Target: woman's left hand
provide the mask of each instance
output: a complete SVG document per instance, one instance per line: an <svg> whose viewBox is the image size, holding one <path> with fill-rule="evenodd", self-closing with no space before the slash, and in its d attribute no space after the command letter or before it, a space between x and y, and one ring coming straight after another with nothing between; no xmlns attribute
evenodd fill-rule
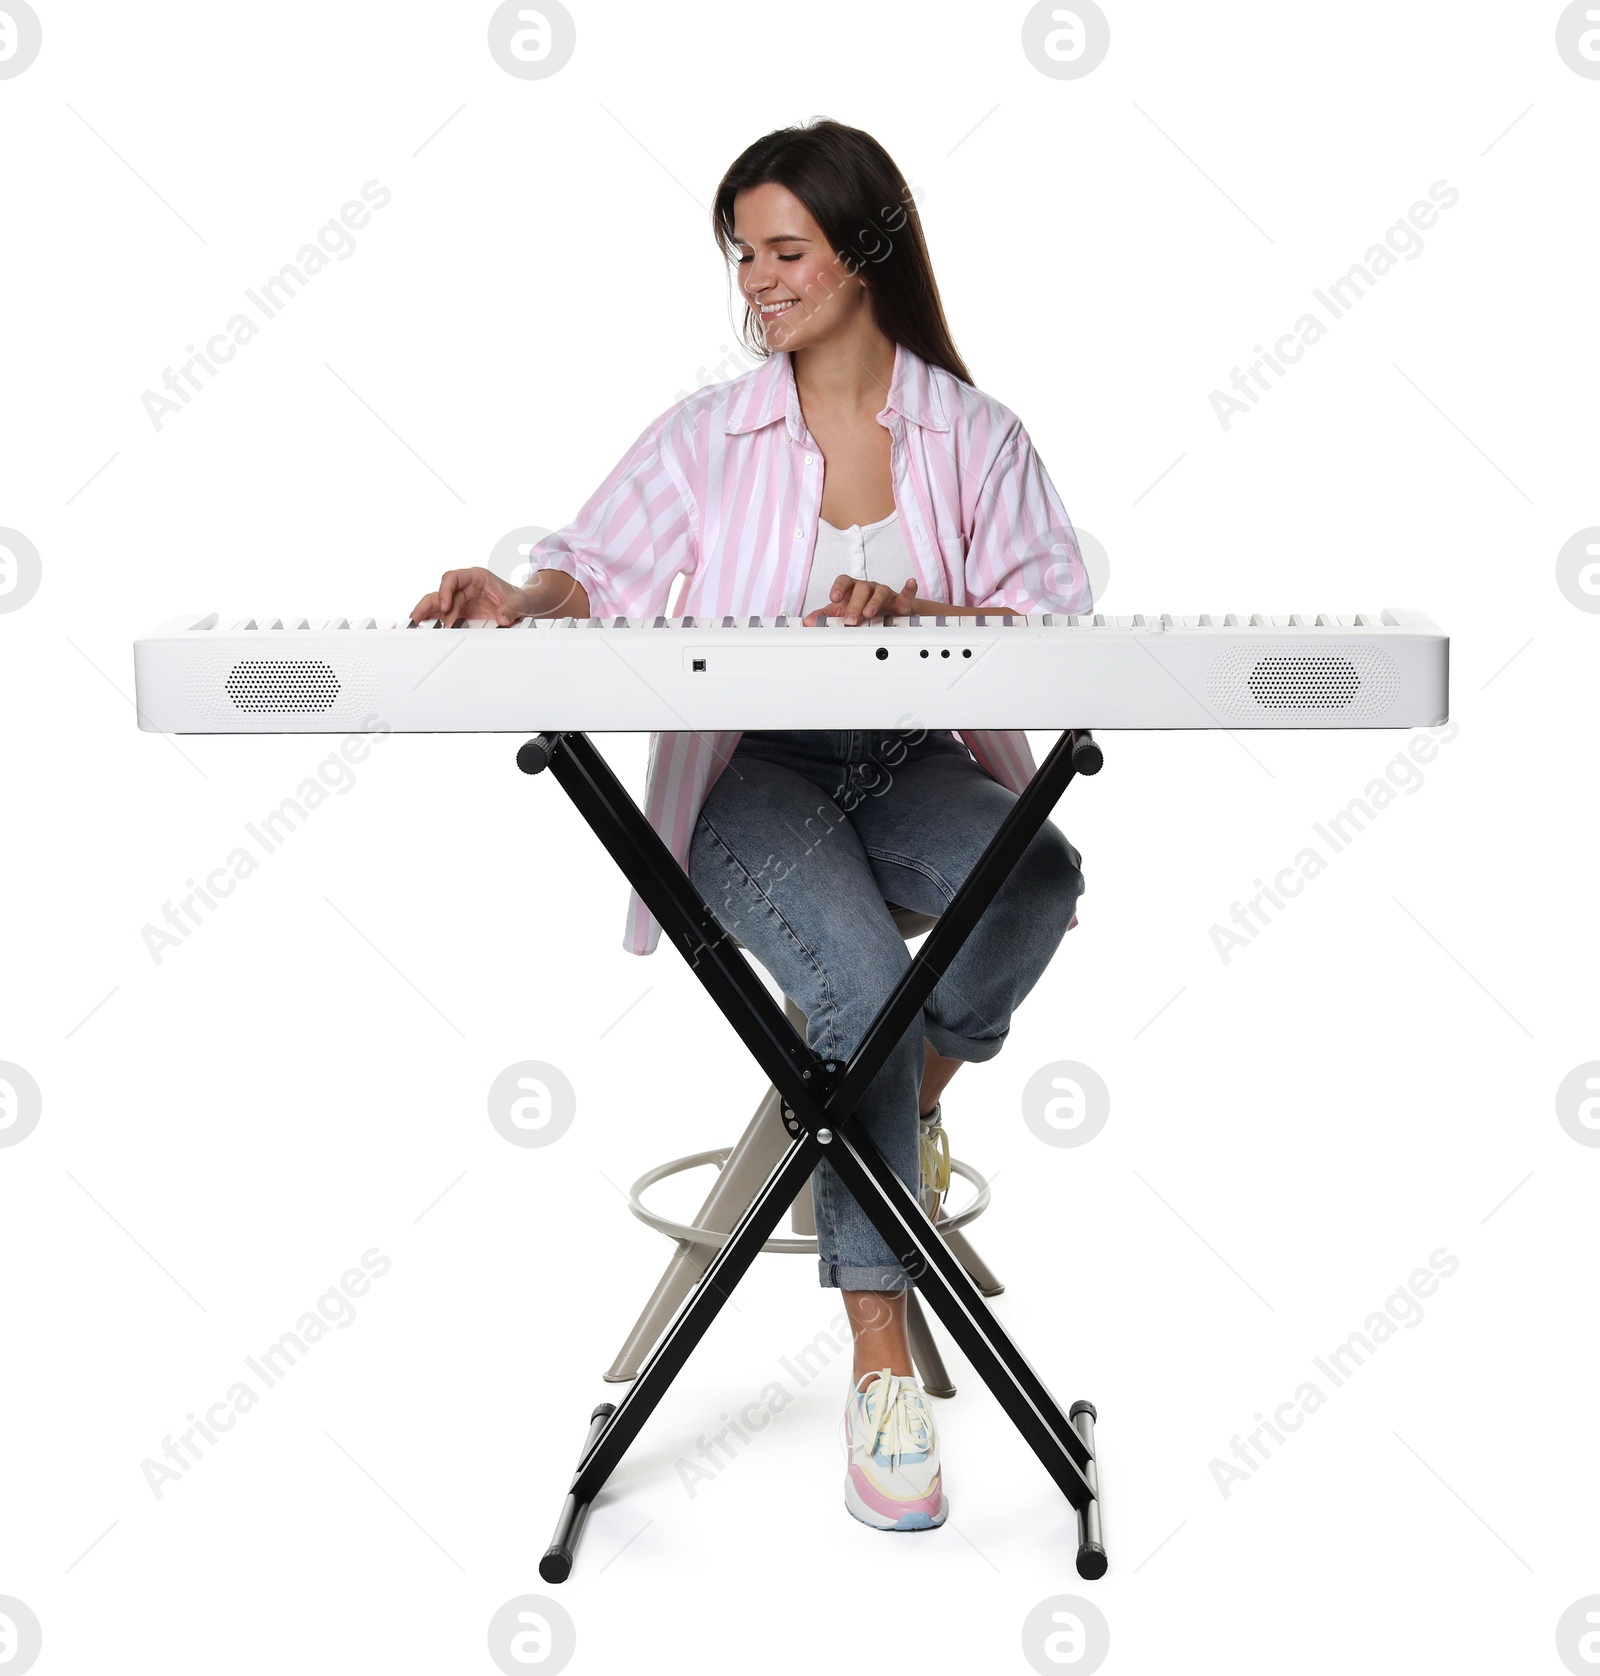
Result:
<svg viewBox="0 0 1600 1676"><path fill-rule="evenodd" d="M858 621L912 615L918 610L915 577L910 578L899 592L886 585L842 574L836 580L831 591L830 603L818 608L802 619L803 626L817 626L818 619L825 616L842 616L846 625L855 625ZM920 602L924 607L931 602Z"/></svg>

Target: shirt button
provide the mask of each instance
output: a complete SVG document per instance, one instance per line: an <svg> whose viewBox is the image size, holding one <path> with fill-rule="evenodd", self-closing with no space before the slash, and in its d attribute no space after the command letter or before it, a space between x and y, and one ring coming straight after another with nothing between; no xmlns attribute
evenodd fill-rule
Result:
<svg viewBox="0 0 1600 1676"><path fill-rule="evenodd" d="M794 532L795 539L798 539L802 537L802 529L798 526Z"/></svg>
<svg viewBox="0 0 1600 1676"><path fill-rule="evenodd" d="M808 454L804 462L809 465L814 463L814 455Z"/></svg>

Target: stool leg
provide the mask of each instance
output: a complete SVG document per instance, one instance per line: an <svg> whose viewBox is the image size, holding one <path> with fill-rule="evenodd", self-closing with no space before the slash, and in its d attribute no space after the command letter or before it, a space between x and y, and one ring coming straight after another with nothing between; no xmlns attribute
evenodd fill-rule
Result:
<svg viewBox="0 0 1600 1676"><path fill-rule="evenodd" d="M816 1238L816 1230L812 1185L809 1181L796 1196L791 1209L791 1229L796 1236ZM785 997L785 1014L803 1042L807 1038L807 1017L792 999Z"/></svg>
<svg viewBox="0 0 1600 1676"><path fill-rule="evenodd" d="M755 1198L789 1144L790 1138L781 1120L781 1099L771 1086L722 1168L692 1224L718 1232L731 1232ZM680 1305L709 1268L719 1247L680 1240L652 1295L604 1377L609 1383L633 1380L641 1364L675 1316Z"/></svg>
<svg viewBox="0 0 1600 1676"><path fill-rule="evenodd" d="M963 1230L959 1229L943 1234L946 1243L965 1269L981 1293L988 1298L1004 1291L1004 1284L1000 1282L982 1258L976 1253Z"/></svg>
<svg viewBox="0 0 1600 1676"><path fill-rule="evenodd" d="M914 1364L924 1391L931 1396L953 1397L955 1392L936 1342L923 1311L915 1288L908 1288L906 1305L908 1337Z"/></svg>
<svg viewBox="0 0 1600 1676"><path fill-rule="evenodd" d="M795 1198L791 1211L791 1229L796 1236L816 1238L816 1227L811 1183L808 1183Z"/></svg>

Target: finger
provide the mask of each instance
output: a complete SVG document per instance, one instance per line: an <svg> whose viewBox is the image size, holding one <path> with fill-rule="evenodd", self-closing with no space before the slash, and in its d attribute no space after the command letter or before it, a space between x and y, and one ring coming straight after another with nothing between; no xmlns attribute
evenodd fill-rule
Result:
<svg viewBox="0 0 1600 1676"><path fill-rule="evenodd" d="M845 605L845 623L850 624L857 623L862 610L874 591L876 585L857 580L853 582L849 598Z"/></svg>
<svg viewBox="0 0 1600 1676"><path fill-rule="evenodd" d="M899 594L891 585L884 583L877 583L872 596L867 603L864 613L865 618L874 620L894 616L898 607Z"/></svg>
<svg viewBox="0 0 1600 1676"><path fill-rule="evenodd" d="M895 597L894 591L885 584L876 584L874 590L864 608L863 614L864 618L873 618L882 614Z"/></svg>
<svg viewBox="0 0 1600 1676"><path fill-rule="evenodd" d="M472 570L448 572L450 587L449 597L440 601L445 618L444 627L453 627L468 614L476 601L479 591L478 577Z"/></svg>
<svg viewBox="0 0 1600 1676"><path fill-rule="evenodd" d="M437 612L438 593L431 593L424 596L412 609L409 615L410 621L415 622L431 619Z"/></svg>

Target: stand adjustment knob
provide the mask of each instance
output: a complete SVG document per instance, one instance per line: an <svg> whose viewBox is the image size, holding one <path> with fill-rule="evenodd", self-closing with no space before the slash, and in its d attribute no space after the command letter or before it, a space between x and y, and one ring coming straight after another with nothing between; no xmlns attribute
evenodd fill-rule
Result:
<svg viewBox="0 0 1600 1676"><path fill-rule="evenodd" d="M520 770L526 774L532 775L540 773L548 767L554 753L554 741L548 736L540 734L527 741L517 752L516 761Z"/></svg>

